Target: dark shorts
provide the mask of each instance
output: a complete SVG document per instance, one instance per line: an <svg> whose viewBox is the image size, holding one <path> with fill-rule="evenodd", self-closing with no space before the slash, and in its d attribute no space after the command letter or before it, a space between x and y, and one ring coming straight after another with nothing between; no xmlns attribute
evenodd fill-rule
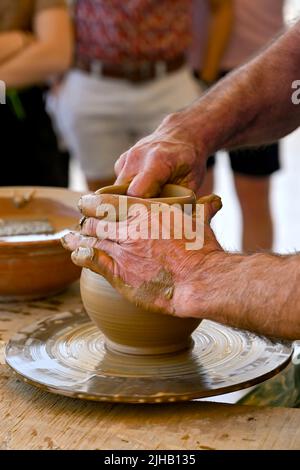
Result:
<svg viewBox="0 0 300 470"><path fill-rule="evenodd" d="M14 99L15 106L9 97L6 105L0 105L1 162L0 181L0 186L57 186L64 187L68 186L68 155L59 151L56 137L49 117L45 111L44 90L38 87L34 87L27 90L20 91Z"/></svg>
<svg viewBox="0 0 300 470"><path fill-rule="evenodd" d="M255 148L243 149L235 151L231 151L229 154L231 166L233 172L243 175L257 177L267 177L280 169L279 148L279 142L271 145L259 148ZM207 169L213 167L215 160L215 156L210 156L207 162Z"/></svg>
<svg viewBox="0 0 300 470"><path fill-rule="evenodd" d="M274 144L258 148L248 148L229 152L230 161L233 172L243 175L257 177L267 177L280 169L280 147L278 142L274 143ZM207 168L211 168L215 163L215 156L210 156L207 163ZM227 75L231 71L222 71L219 75L219 79L221 79Z"/></svg>

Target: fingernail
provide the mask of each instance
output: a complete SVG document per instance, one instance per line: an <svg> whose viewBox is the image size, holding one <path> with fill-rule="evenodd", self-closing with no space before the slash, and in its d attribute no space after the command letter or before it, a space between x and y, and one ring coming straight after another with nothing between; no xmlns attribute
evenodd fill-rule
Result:
<svg viewBox="0 0 300 470"><path fill-rule="evenodd" d="M76 260L84 262L85 261L92 261L94 255L94 251L92 248L86 247L78 247L72 254L72 258L73 256Z"/></svg>
<svg viewBox="0 0 300 470"><path fill-rule="evenodd" d="M64 248L65 248L69 245L68 244L66 240L67 235L64 235L60 240L60 241Z"/></svg>
<svg viewBox="0 0 300 470"><path fill-rule="evenodd" d="M68 247L68 237L76 234L76 232L75 232L69 231L71 232L66 233L60 240L62 244L64 247Z"/></svg>

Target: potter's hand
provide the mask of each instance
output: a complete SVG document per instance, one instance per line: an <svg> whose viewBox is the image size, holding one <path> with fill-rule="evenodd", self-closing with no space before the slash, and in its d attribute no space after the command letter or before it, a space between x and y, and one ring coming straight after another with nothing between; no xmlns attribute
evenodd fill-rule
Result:
<svg viewBox="0 0 300 470"><path fill-rule="evenodd" d="M161 188L167 183L174 183L189 187L197 194L205 173L207 154L194 144L190 134L184 127L184 122L180 112L167 117L155 132L147 137L141 140L129 150L122 155L115 164L115 169L117 176L116 184L121 185L130 183L128 191L128 195L138 197L150 198L159 195Z"/></svg>
<svg viewBox="0 0 300 470"><path fill-rule="evenodd" d="M219 255L224 255L209 225L211 219L222 205L219 197L213 195L201 199L197 202L202 204L202 219L196 221L197 211L190 215L178 208L174 209L174 217L177 221L170 239L163 239L161 219L153 218L150 202L134 198L126 198L131 209L142 203L143 210L134 214L128 210L128 217L123 219L119 213L119 222L109 222L98 217L107 213L108 207L119 207L120 196L106 194L98 195L85 195L81 200L81 209L86 218L80 233L70 233L63 238L63 245L72 252L72 259L75 264L88 268L102 275L124 296L131 301L149 310L180 316L193 316L199 305L193 304L192 287L195 282L208 286L209 266L216 263ZM182 239L174 239L174 233L179 220L183 221L185 227L194 227L198 222L198 228L204 236L201 249L187 249L188 244L192 239L185 229ZM158 233L157 239L151 239L147 233L150 226L153 233ZM171 210L166 204L160 204L161 209ZM151 204L157 207L159 203ZM214 281L210 277L210 283Z"/></svg>

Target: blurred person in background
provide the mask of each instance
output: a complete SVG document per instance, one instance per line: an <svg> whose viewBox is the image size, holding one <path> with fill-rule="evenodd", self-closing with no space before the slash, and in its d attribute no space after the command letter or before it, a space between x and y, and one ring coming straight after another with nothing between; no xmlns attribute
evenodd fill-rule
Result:
<svg viewBox="0 0 300 470"><path fill-rule="evenodd" d="M45 110L44 96L47 83L67 70L71 63L72 53L72 28L66 5L64 0L0 0L0 78L6 85L7 93L5 105L0 106L1 160L0 185L23 185L68 186L68 156L60 153L50 119Z"/></svg>
<svg viewBox="0 0 300 470"><path fill-rule="evenodd" d="M63 139L73 155L79 160L90 190L95 191L101 187L114 183L114 163L120 154L142 137L153 131L164 116L181 108L197 98L199 94L199 87L188 71L185 55L191 40L191 12L192 0L130 0L125 2L118 0L107 1L103 0L78 0L72 2L76 36L76 59L73 70L69 73L58 91L53 93L49 102ZM208 0L213 16L219 16L224 5L229 0ZM219 47L223 48L223 36Z"/></svg>
<svg viewBox="0 0 300 470"><path fill-rule="evenodd" d="M233 6L233 23L230 41L222 55L218 54L214 45L216 35L227 35L228 31L221 31L220 26L215 23L215 28L208 31L210 12L207 0L199 1L194 11L193 32L193 43L190 55L190 62L194 72L202 84L209 86L235 68L247 61L284 29L283 9L285 0L232 0ZM246 149L229 152L231 167L234 174L235 187L240 203L243 219L243 249L253 251L259 249L272 250L273 240L273 226L269 200L270 186L270 176L280 169L279 152L279 142L257 149ZM203 194L210 194L213 190L214 179L213 170L215 162L215 156L211 156L208 162L208 170L204 185L202 187Z"/></svg>
<svg viewBox="0 0 300 470"><path fill-rule="evenodd" d="M234 22L234 0L193 0L192 9L192 42L188 52L188 56L195 78L199 80L205 88L213 83L218 79L220 64L231 38Z"/></svg>

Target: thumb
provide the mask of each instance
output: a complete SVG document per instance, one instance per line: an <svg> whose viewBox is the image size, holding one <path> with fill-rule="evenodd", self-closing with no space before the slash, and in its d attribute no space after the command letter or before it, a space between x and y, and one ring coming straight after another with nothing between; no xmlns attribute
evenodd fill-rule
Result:
<svg viewBox="0 0 300 470"><path fill-rule="evenodd" d="M159 177L155 171L148 170L138 174L134 178L130 184L127 193L130 196L144 198L151 198L159 196L161 189L165 183L168 179L169 174L164 178L161 174Z"/></svg>
<svg viewBox="0 0 300 470"><path fill-rule="evenodd" d="M220 197L214 194L206 196L202 197L201 197L197 200L196 204L204 204L204 211L205 223L209 224L215 215L222 207L222 201Z"/></svg>

